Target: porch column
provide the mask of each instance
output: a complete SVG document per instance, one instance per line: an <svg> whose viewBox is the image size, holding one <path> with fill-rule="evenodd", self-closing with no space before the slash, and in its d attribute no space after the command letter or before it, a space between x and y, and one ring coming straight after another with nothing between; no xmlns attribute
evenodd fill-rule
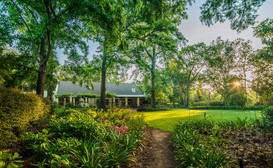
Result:
<svg viewBox="0 0 273 168"><path fill-rule="evenodd" d="M138 96L137 98L137 107L141 106L140 105L140 100Z"/></svg>
<svg viewBox="0 0 273 168"><path fill-rule="evenodd" d="M63 102L64 108L66 105L66 99L65 97Z"/></svg>
<svg viewBox="0 0 273 168"><path fill-rule="evenodd" d="M87 107L88 98L87 97L83 98L85 99L84 104L85 107Z"/></svg>
<svg viewBox="0 0 273 168"><path fill-rule="evenodd" d="M113 97L112 103L112 107L115 107L115 97Z"/></svg>
<svg viewBox="0 0 273 168"><path fill-rule="evenodd" d="M125 98L125 107L129 106L128 105L128 98Z"/></svg>
<svg viewBox="0 0 273 168"><path fill-rule="evenodd" d="M72 100L73 106L75 106L75 99L77 98L73 97Z"/></svg>
<svg viewBox="0 0 273 168"><path fill-rule="evenodd" d="M118 106L121 107L122 105L122 100L123 102L122 98L119 98L118 101Z"/></svg>
<svg viewBox="0 0 273 168"><path fill-rule="evenodd" d="M69 103L72 103L72 96L70 96L69 99Z"/></svg>
<svg viewBox="0 0 273 168"><path fill-rule="evenodd" d="M108 106L111 107L112 107L112 99L111 98L107 99L110 100L107 102L109 102Z"/></svg>

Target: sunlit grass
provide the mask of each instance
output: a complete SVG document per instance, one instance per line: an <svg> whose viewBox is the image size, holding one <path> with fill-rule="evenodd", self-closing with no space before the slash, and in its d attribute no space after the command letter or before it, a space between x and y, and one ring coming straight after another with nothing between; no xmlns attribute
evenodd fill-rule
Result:
<svg viewBox="0 0 273 168"><path fill-rule="evenodd" d="M256 119L261 117L261 115L259 111L253 111L231 110L199 110L177 109L173 109L171 110L166 111L148 112L143 112L144 116L145 116L145 120L149 126L163 130L172 132L171 131L173 130L173 126L181 122L187 121L202 120L205 118L208 120L219 121L229 121L234 120L239 117L239 118L244 119L244 118L251 119Z"/></svg>

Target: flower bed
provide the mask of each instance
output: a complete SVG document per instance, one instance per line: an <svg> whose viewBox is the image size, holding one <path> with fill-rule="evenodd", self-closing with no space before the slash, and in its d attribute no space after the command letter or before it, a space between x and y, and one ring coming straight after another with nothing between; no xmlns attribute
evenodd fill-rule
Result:
<svg viewBox="0 0 273 168"><path fill-rule="evenodd" d="M21 136L21 144L22 148L19 152L23 158L29 160L23 165L28 168L32 165L39 167L118 167L126 165L126 163L132 159L132 152L138 145L142 137L142 130L144 123L143 117L138 115L133 111L129 110L115 109L111 109L108 113L94 111L89 109L81 110L69 109L64 111L56 110L56 113L50 118L46 128L39 132L27 132ZM0 165L2 158L2 163L5 162L0 155ZM13 163L5 163L10 165Z"/></svg>
<svg viewBox="0 0 273 168"><path fill-rule="evenodd" d="M187 122L178 124L175 128L172 138L172 143L175 149L176 157L180 162L182 167L239 167L239 161L246 167L273 167L273 134L265 130L261 130L261 123L256 121L252 122L246 120L238 119L237 120L228 122L214 122L203 120L204 121Z"/></svg>

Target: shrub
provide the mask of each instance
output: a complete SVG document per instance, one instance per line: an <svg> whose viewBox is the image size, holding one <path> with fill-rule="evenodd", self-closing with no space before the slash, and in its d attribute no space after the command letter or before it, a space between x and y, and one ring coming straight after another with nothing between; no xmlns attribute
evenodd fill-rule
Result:
<svg viewBox="0 0 273 168"><path fill-rule="evenodd" d="M260 105L253 105L245 107L245 110L262 110L266 108L268 106Z"/></svg>
<svg viewBox="0 0 273 168"><path fill-rule="evenodd" d="M235 106L239 106L244 107L246 105L247 101L247 97L241 92L240 93L236 93L231 95L229 98L228 103L229 101L229 105Z"/></svg>
<svg viewBox="0 0 273 168"><path fill-rule="evenodd" d="M92 137L94 138L99 136L99 134L103 131L100 129L104 129L105 128L99 126L99 124L95 121L93 117L87 113L83 113L76 110L71 109L66 111L67 115L59 118L52 117L51 121L49 123L49 127L51 131L57 134L59 134L59 136L74 137L81 138L88 137Z"/></svg>
<svg viewBox="0 0 273 168"><path fill-rule="evenodd" d="M169 109L167 108L159 108L145 107L140 107L136 110L139 112L146 112L159 111L166 111Z"/></svg>
<svg viewBox="0 0 273 168"><path fill-rule="evenodd" d="M23 161L21 160L22 158L19 154L15 152L14 154L10 153L10 151L8 150L3 150L5 151L0 151L0 167L3 168L18 168L23 167Z"/></svg>
<svg viewBox="0 0 273 168"><path fill-rule="evenodd" d="M174 128L174 132L171 140L174 147L175 153L177 158L181 163L181 167L211 167L209 168L224 167L228 162L228 158L226 154L218 150L219 146L222 144L221 135L219 131L219 127L216 127L215 123L205 120L203 121L187 122L178 124Z"/></svg>
<svg viewBox="0 0 273 168"><path fill-rule="evenodd" d="M24 134L21 138L21 144L28 153L37 156L35 165L38 167L124 167L128 161L132 159L131 153L138 145L142 137L142 130L144 122L143 116L136 114L136 112L128 109L110 109L106 112L95 111L91 109L62 109L66 111L61 112L61 109L58 109L55 115L52 116L48 124L49 128L37 133L29 132Z"/></svg>
<svg viewBox="0 0 273 168"><path fill-rule="evenodd" d="M266 129L273 130L273 106L269 106L271 107L266 108L263 110L262 111L262 115L263 127Z"/></svg>
<svg viewBox="0 0 273 168"><path fill-rule="evenodd" d="M239 106L191 106L188 108L193 109L213 109L217 110L215 109L228 110L238 110L245 109Z"/></svg>
<svg viewBox="0 0 273 168"><path fill-rule="evenodd" d="M32 93L28 93L24 94L19 91L20 90L3 88L0 91L1 92L0 99L0 131L1 129L0 136L0 148L11 145L15 142L11 137L16 138L22 132L26 130L30 123L32 123L36 121L45 115L49 110L49 108L40 97Z"/></svg>
<svg viewBox="0 0 273 168"><path fill-rule="evenodd" d="M224 106L224 103L223 102L215 101L214 102L210 102L209 105L212 106Z"/></svg>

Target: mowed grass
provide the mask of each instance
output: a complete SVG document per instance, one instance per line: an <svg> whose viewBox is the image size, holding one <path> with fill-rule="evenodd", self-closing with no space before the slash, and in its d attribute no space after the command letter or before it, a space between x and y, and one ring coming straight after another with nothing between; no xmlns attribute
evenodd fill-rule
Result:
<svg viewBox="0 0 273 168"><path fill-rule="evenodd" d="M150 127L152 127L167 131L172 132L173 128L173 126L181 122L199 120L204 120L204 119L216 121L230 121L238 119L238 118L243 119L247 118L248 120L257 119L261 117L261 115L260 111L255 111L245 110L247 111L239 110L198 110L178 109L172 109L167 111L147 112L143 112L145 119L145 120Z"/></svg>

